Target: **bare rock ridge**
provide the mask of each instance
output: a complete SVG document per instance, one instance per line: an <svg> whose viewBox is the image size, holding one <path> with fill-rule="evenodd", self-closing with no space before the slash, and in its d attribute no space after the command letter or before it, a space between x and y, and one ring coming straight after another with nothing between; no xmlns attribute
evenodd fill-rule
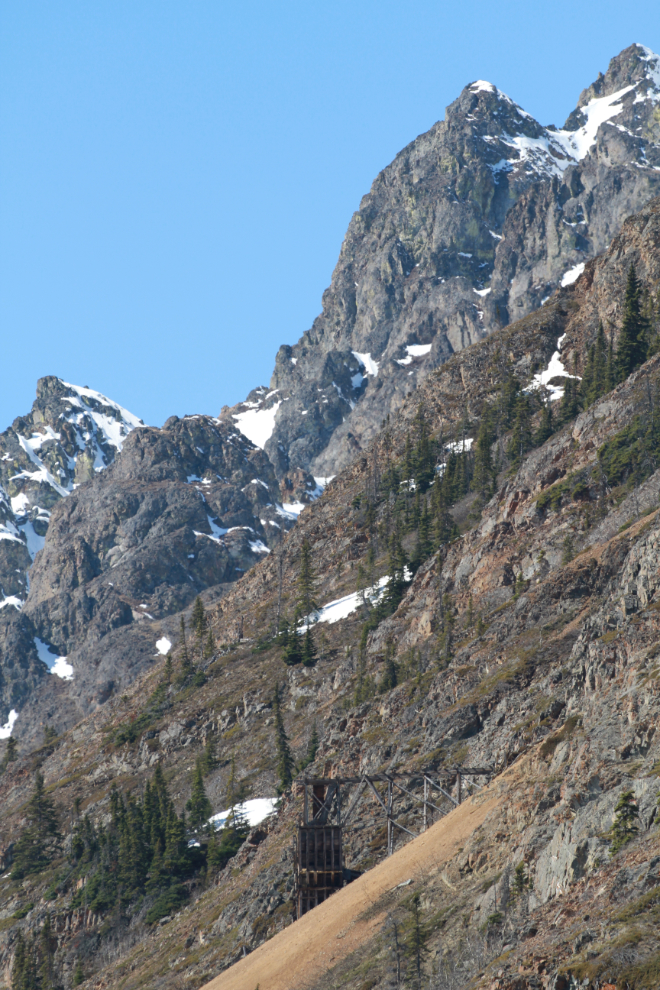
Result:
<svg viewBox="0 0 660 990"><path fill-rule="evenodd" d="M234 427L205 416L172 417L162 429L154 429L98 393L49 378L41 379L31 415L18 419L0 438L2 528L0 543L0 683L3 723L11 710L22 712L27 702L40 711L39 721L57 719L63 724L75 720L124 685L157 655L155 644L170 626L160 622L185 607L201 592L217 597L275 545L293 524L310 487L304 473L283 497L269 458ZM37 729L35 719L25 717L17 727L18 736Z"/></svg>
<svg viewBox="0 0 660 990"><path fill-rule="evenodd" d="M562 130L542 126L490 82L472 82L447 109L445 118L412 142L379 175L350 222L320 317L295 345L280 347L269 389L255 389L242 404L222 412L221 417L236 423L269 454L279 476L295 466L328 477L347 465L430 372L459 350L538 308L563 280L576 277L581 265L605 250L625 219L660 191L660 60L648 48L634 44L613 58L606 73L584 90Z"/></svg>

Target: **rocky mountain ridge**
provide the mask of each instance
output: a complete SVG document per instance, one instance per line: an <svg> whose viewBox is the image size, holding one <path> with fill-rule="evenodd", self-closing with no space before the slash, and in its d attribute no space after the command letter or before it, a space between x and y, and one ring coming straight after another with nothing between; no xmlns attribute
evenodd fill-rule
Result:
<svg viewBox="0 0 660 990"><path fill-rule="evenodd" d="M640 209L660 188L660 59L645 46L631 45L612 60L606 73L584 90L562 130L542 126L490 82L468 84L441 121L406 147L378 177L351 220L330 285L323 298L323 312L296 345L280 347L269 387L253 390L245 402L220 414L254 433L250 437L265 449L279 475L296 466L325 477L346 466L378 431L384 418L397 412L428 374L459 350L540 307L559 285L576 278L586 262L606 249L626 217Z"/></svg>
<svg viewBox="0 0 660 990"><path fill-rule="evenodd" d="M47 378L40 381L31 415L18 419L0 438L0 468L3 520L0 536L0 586L5 597L0 605L0 689L4 709L1 724L24 714L15 731L19 737L35 738L45 723L71 724L131 679L158 654L154 643L173 635L179 621L163 622L205 591L216 597L281 540L303 507L322 490L303 472L285 479L281 488L268 458L236 429L207 416L171 417L162 429L146 428L141 420L94 391ZM48 670L70 683L54 684Z"/></svg>
<svg viewBox="0 0 660 990"><path fill-rule="evenodd" d="M655 447L639 447L642 426L655 437L660 366L658 354L581 411L566 412L569 375L584 375L601 320L612 328L616 350L628 270L633 262L658 320L660 277L660 200L626 221L607 252L537 311L456 354L435 371L359 457L334 479L277 547L207 608L216 645L199 686L168 684L162 658L61 737L32 752L27 746L0 779L4 848L17 838L36 766L62 807L72 808L77 797L92 821L108 821L112 782L137 796L160 764L178 809L190 798L193 763L215 738L217 761L204 780L214 812L226 807L234 769L253 798L274 796L273 687L279 681L281 711L295 759L303 760L315 722L321 739L309 771L332 775L435 766L491 766L494 779L470 800L484 814L426 868L402 832L395 847L410 851L411 870L370 902L367 927L345 921L349 950L300 962L291 913L292 867L289 843L301 808L297 786L287 791L276 819L250 833L237 855L221 869L189 880L188 903L154 925L145 922L151 896L120 915L79 905L66 849L47 874L0 887L0 962L8 983L18 931L38 933L47 913L54 919L62 979L71 984L76 960L83 958L88 984L111 988L200 986L220 972L218 986L233 986L246 966L246 990L258 983L259 946L274 937L288 963L286 987L395 987L397 967L391 924L400 925L401 946L409 945L410 893L419 893L425 936L422 985L438 990L468 986L520 990L613 984L651 990L656 967L658 715L657 667L660 474ZM502 419L490 445L498 471L492 496L458 492L450 511L462 532L425 553L392 612L364 631L371 612L358 593L366 580L388 580L398 517L403 553L414 558L423 516L408 472L420 440L420 407L437 455L427 501L449 469L450 458L477 447L483 419L503 408L504 386L515 379L519 403L532 402L541 382L556 420L548 436L528 446L516 467L515 424ZM295 605L304 540L311 546L319 610L317 665L286 667L275 631ZM359 872L385 860L386 838L380 806L366 799L355 828L346 832L346 863ZM631 791L639 815L639 837L611 856L613 809ZM132 441L149 485L161 475L156 449L168 438L137 430ZM411 831L420 830L419 813L411 800L398 796L397 817ZM48 539L63 540L70 499L61 502ZM395 663L398 684L384 682L388 657ZM124 455L108 470L136 474ZM175 677L183 646L173 633ZM537 404L532 426L538 429L547 405ZM398 966L414 976L410 956L401 955ZM82 501L100 480L79 488ZM104 525L92 527L102 546Z"/></svg>

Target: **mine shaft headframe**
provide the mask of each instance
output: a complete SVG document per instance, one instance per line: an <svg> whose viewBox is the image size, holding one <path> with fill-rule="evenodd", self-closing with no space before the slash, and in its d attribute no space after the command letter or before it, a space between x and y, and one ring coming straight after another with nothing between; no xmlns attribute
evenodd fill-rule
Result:
<svg viewBox="0 0 660 990"><path fill-rule="evenodd" d="M492 777L493 768L444 767L426 770L404 771L347 777L303 777L303 813L294 842L295 905L298 918L325 900L351 879L350 871L345 871L343 857L343 831L349 824L365 792L371 793L385 813L387 824L387 851L390 856L394 850L395 828L417 838L416 833L393 817L394 789L423 805L423 832L429 825L429 811L444 815L448 811L435 804L435 792L439 793L455 807L462 802L463 778L469 778L472 786L474 777ZM343 813L342 800L343 792L352 785L357 785L347 810ZM410 788L423 782L423 796L413 793ZM457 784L455 798L448 790L453 781ZM443 779L447 787L443 787L438 778Z"/></svg>
<svg viewBox="0 0 660 990"><path fill-rule="evenodd" d="M412 836L416 834L392 818L392 807L395 789L406 795L424 806L424 830L427 826L427 814L429 807L442 815L446 813L434 804L431 798L434 790L455 805L462 803L464 781L471 787L481 788L474 778L486 777L489 781L494 772L493 767L474 767L452 766L446 767L423 768L412 771L398 770L370 775L326 777L304 777L301 782L303 786L303 813L301 825L309 827L322 827L334 819L338 827L347 826L365 790L369 790L385 811L388 821L388 834L394 825ZM359 785L347 810L343 813L342 801L347 787ZM411 792L410 788L423 783L423 798ZM388 795L381 795L375 786L385 784ZM456 783L456 798L446 789ZM442 779L446 786L438 782Z"/></svg>

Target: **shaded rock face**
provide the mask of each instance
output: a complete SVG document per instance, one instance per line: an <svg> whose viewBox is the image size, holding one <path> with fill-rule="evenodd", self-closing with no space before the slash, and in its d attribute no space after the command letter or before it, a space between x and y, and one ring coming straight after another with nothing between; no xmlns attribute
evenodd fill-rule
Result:
<svg viewBox="0 0 660 990"><path fill-rule="evenodd" d="M131 682L144 665L158 656L156 641L167 633L174 641L178 622L162 625L160 621L190 604L197 595L211 588L216 598L277 543L297 518L279 504L279 485L268 457L235 429L208 417L193 416L180 420L173 416L162 430L141 427L125 439L120 458L73 491L53 489L53 482L27 477L28 495L32 502L48 500L50 524L45 542L29 572L30 592L21 608L18 599L0 611L0 673L5 714L12 708L29 709L16 734L31 733L29 711L38 711L42 720L56 717L65 724L106 700L114 691ZM38 655L39 640L54 657L64 656L74 669L73 680L58 684ZM20 553L26 576L31 559L18 534L3 543L6 567ZM66 449L52 445L52 456L66 459ZM72 489L73 466L69 476L60 475ZM10 491L22 478L8 481Z"/></svg>
<svg viewBox="0 0 660 990"><path fill-rule="evenodd" d="M52 508L78 485L94 477L111 463L132 430L145 424L138 417L96 391L67 384L52 375L38 380L36 399L29 415L16 418L10 428L0 434L0 608L20 607L28 592L27 572L36 554L43 546Z"/></svg>
<svg viewBox="0 0 660 990"><path fill-rule="evenodd" d="M613 59L606 74L583 92L563 131L543 127L489 82L468 85L439 122L405 148L377 178L352 219L319 317L296 345L279 348L270 390L256 389L245 402L221 415L243 427L245 412L262 416L259 444L268 452L279 475L297 465L325 477L344 467L379 430L386 415L395 415L425 376L455 352L539 307L555 290L566 273L604 250L620 229L622 221L660 191L660 61L647 49L635 44Z"/></svg>

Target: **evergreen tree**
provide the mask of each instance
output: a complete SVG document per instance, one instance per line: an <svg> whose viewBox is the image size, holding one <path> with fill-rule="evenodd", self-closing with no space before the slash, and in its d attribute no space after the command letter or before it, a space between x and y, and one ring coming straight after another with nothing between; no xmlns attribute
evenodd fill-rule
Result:
<svg viewBox="0 0 660 990"><path fill-rule="evenodd" d="M394 656L394 644L391 640L387 642L383 674L379 687L380 692L384 693L396 687L398 683L398 671Z"/></svg>
<svg viewBox="0 0 660 990"><path fill-rule="evenodd" d="M398 532L391 536L388 561L388 582L385 588L380 604L380 610L383 617L394 612L402 600L406 586L405 573L406 559Z"/></svg>
<svg viewBox="0 0 660 990"><path fill-rule="evenodd" d="M298 632L299 622L299 617L297 613L295 614L292 628L289 628L285 621L285 627L281 635L282 655L285 664L289 666L293 666L303 662L303 650L301 641L301 637Z"/></svg>
<svg viewBox="0 0 660 990"><path fill-rule="evenodd" d="M57 938L53 936L51 925L50 915L47 913L39 938L39 956L40 960L39 971L40 984L43 990L50 990L55 987L55 969L54 962L55 950L57 946Z"/></svg>
<svg viewBox="0 0 660 990"><path fill-rule="evenodd" d="M562 564L566 564L573 560L575 555L573 537L569 531L565 537L562 546Z"/></svg>
<svg viewBox="0 0 660 990"><path fill-rule="evenodd" d="M53 800L47 795L42 774L38 771L35 778L35 786L33 794L28 803L25 816L28 823L15 846L13 876L19 878L41 871L50 863L60 844L60 831L59 814Z"/></svg>
<svg viewBox="0 0 660 990"><path fill-rule="evenodd" d="M184 682L194 673L194 666L188 652L186 637L185 617L181 616L180 623L180 636L181 640L180 649L181 677L181 681Z"/></svg>
<svg viewBox="0 0 660 990"><path fill-rule="evenodd" d="M538 428L534 434L533 439L534 446L541 446L554 432L554 426L551 402L547 401L543 406L540 423Z"/></svg>
<svg viewBox="0 0 660 990"><path fill-rule="evenodd" d="M590 399L593 389L595 354L595 345L592 344L587 353L587 360L583 372L582 379L580 385L580 390L583 407L586 409L590 403Z"/></svg>
<svg viewBox="0 0 660 990"><path fill-rule="evenodd" d="M17 758L17 745L16 740L13 736L9 736L7 740L5 752L4 756L0 765L0 772L3 772L7 767L9 763L15 761Z"/></svg>
<svg viewBox="0 0 660 990"><path fill-rule="evenodd" d="M81 960L82 959L78 958L76 963L75 972L74 970L72 985L75 987L79 986L83 983L85 978Z"/></svg>
<svg viewBox="0 0 660 990"><path fill-rule="evenodd" d="M616 361L619 380L623 381L646 359L648 322L642 312L641 305L641 290L634 266L631 262L629 270L625 294L623 320L617 348Z"/></svg>
<svg viewBox="0 0 660 990"><path fill-rule="evenodd" d="M414 971L414 985L417 990L422 990L422 966L428 952L428 943L431 933L430 927L423 922L421 911L421 894L415 893L406 906L411 915L407 927L407 935L405 945L405 953L411 961Z"/></svg>
<svg viewBox="0 0 660 990"><path fill-rule="evenodd" d="M215 643L212 631L209 627L207 638L204 648L203 657L204 660L210 660L215 652Z"/></svg>
<svg viewBox="0 0 660 990"><path fill-rule="evenodd" d="M521 896L525 890L531 887L532 883L523 860L516 868L514 872L513 887L514 896Z"/></svg>
<svg viewBox="0 0 660 990"><path fill-rule="evenodd" d="M611 830L612 842L609 855L614 856L620 849L635 838L639 830L638 822L639 818L639 813L633 791L626 791L621 795L615 808L615 816Z"/></svg>
<svg viewBox="0 0 660 990"><path fill-rule="evenodd" d="M319 739L316 721L313 721L312 729L308 743L306 756L307 764L308 765L314 762L319 746Z"/></svg>
<svg viewBox="0 0 660 990"><path fill-rule="evenodd" d="M579 412L580 401L579 391L580 393L580 383L575 377L567 377L564 383L564 392L561 400L560 411L560 418L562 423L566 423L571 421L576 417Z"/></svg>
<svg viewBox="0 0 660 990"><path fill-rule="evenodd" d="M486 408L482 414L475 446L474 476L472 484L474 489L481 495L482 500L486 502L492 494L494 483L494 470L491 447L495 439L491 410Z"/></svg>
<svg viewBox="0 0 660 990"><path fill-rule="evenodd" d="M203 603L201 597L197 596L193 605L191 620L191 625L194 633L197 639L200 644L207 626L207 619Z"/></svg>
<svg viewBox="0 0 660 990"><path fill-rule="evenodd" d="M235 754L232 754L230 769L230 773L227 786L227 802L229 806L229 813L227 821L227 827L232 829L235 834L242 836L247 835L248 828L247 819L244 811L242 807L245 801L246 795L244 786L237 778L235 758Z"/></svg>
<svg viewBox="0 0 660 990"><path fill-rule="evenodd" d="M519 467L525 454L531 448L531 435L529 399L523 392L519 394L516 404L516 410L512 433L507 449L507 454L514 469Z"/></svg>
<svg viewBox="0 0 660 990"><path fill-rule="evenodd" d="M319 746L319 739L317 731L316 722L314 721L308 742L307 748L305 754L298 764L297 768L299 772L303 770L314 762Z"/></svg>
<svg viewBox="0 0 660 990"><path fill-rule="evenodd" d="M21 931L19 930L17 937L11 976L12 982L12 990L30 990L30 985L28 972L29 960L28 948L24 939Z"/></svg>
<svg viewBox="0 0 660 990"><path fill-rule="evenodd" d="M278 791L281 793L289 788L293 779L294 761L290 750L289 743L284 726L281 710L279 685L276 685L273 697L273 704L275 739L276 755L276 768L279 781Z"/></svg>
<svg viewBox="0 0 660 990"><path fill-rule="evenodd" d="M426 496L423 497L423 507L421 511L418 526L417 540L413 555L410 562L411 570L416 571L426 559L430 556L433 551L433 545L430 533L430 520Z"/></svg>
<svg viewBox="0 0 660 990"><path fill-rule="evenodd" d="M310 624L308 624L303 639L301 654L301 659L303 667L312 667L316 664L318 657L312 629Z"/></svg>
<svg viewBox="0 0 660 990"><path fill-rule="evenodd" d="M591 392L588 398L590 405L610 390L612 386L609 381L608 370L608 349L603 327L602 320L599 325L595 346L593 368L593 378Z"/></svg>
<svg viewBox="0 0 660 990"><path fill-rule="evenodd" d="M608 345L606 371L606 393L612 390L616 384L617 379L616 364L616 357L614 351L612 334L610 334Z"/></svg>
<svg viewBox="0 0 660 990"><path fill-rule="evenodd" d="M434 543L436 548L443 546L459 535L459 530L449 511L448 502L444 485L439 479L433 489L432 502L432 510L435 522L434 527Z"/></svg>
<svg viewBox="0 0 660 990"><path fill-rule="evenodd" d="M521 390L521 385L517 378L509 366L501 387L499 400L501 427L506 430L512 426L517 410L518 401Z"/></svg>
<svg viewBox="0 0 660 990"><path fill-rule="evenodd" d="M206 739L204 751L202 758L202 768L205 776L209 776L218 765L216 753L216 741L215 736L212 732L208 732Z"/></svg>
<svg viewBox="0 0 660 990"><path fill-rule="evenodd" d="M198 829L206 824L212 813L212 805L205 791L203 779L203 757L198 757L196 761L191 796L186 805L189 816L188 820L191 828Z"/></svg>

